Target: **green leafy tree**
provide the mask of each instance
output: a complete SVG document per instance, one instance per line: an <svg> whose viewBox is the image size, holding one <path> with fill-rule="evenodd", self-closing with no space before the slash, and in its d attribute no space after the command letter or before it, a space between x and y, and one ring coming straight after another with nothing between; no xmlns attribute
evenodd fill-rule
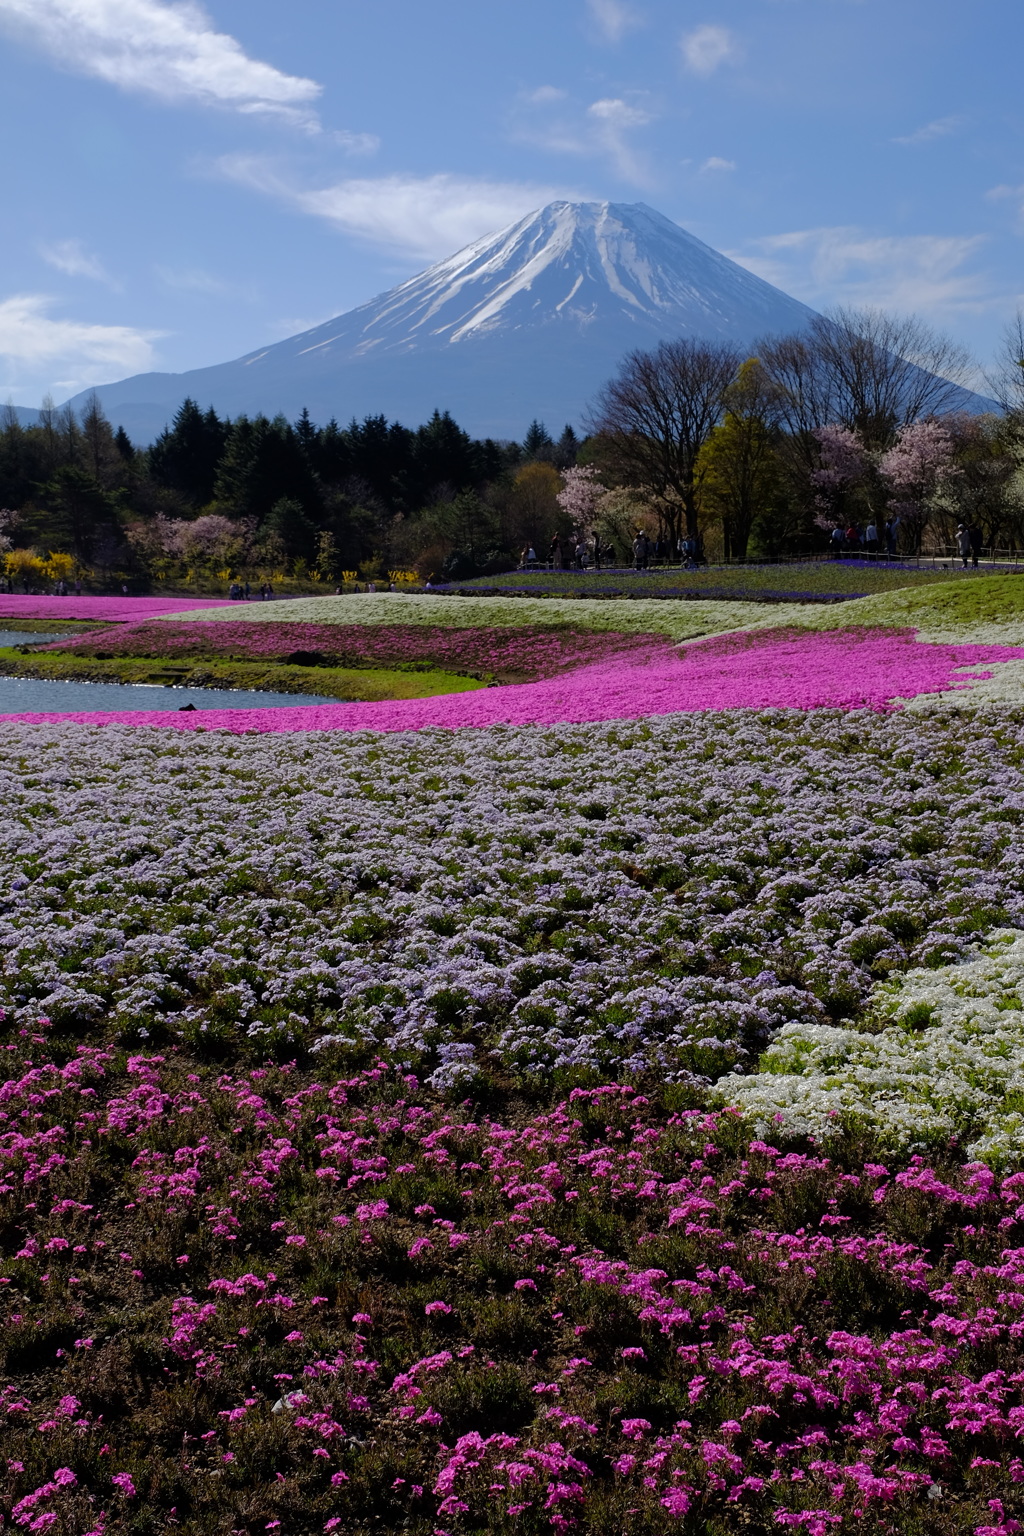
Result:
<svg viewBox="0 0 1024 1536"><path fill-rule="evenodd" d="M35 523L51 548L68 551L84 564L92 562L101 541L106 546L119 538L118 500L108 493L89 470L74 464L64 464L43 488Z"/></svg>
<svg viewBox="0 0 1024 1536"><path fill-rule="evenodd" d="M271 508L261 524L261 531L278 538L286 558L292 561L301 560L308 563L314 558L317 546L317 528L307 515L302 503L294 498L282 497Z"/></svg>
<svg viewBox="0 0 1024 1536"><path fill-rule="evenodd" d="M735 379L723 396L725 418L711 431L698 456L696 472L701 508L722 521L724 558L745 559L752 530L759 517L767 514L781 494L781 475L776 446L775 414L777 409L777 392L756 358L743 362Z"/></svg>

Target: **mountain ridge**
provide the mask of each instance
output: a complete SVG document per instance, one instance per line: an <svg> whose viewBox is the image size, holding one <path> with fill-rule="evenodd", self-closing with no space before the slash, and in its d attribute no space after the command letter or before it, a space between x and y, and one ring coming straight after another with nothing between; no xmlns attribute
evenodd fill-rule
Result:
<svg viewBox="0 0 1024 1536"><path fill-rule="evenodd" d="M162 430L186 395L227 415L257 412L297 416L304 406L319 420L381 413L405 421L426 420L434 408L447 409L475 436L520 437L530 419L578 423L588 403L628 351L684 335L751 343L757 335L803 328L814 312L732 261L645 204L555 202L469 245L372 299L314 328L219 365L184 372L142 374L95 389L106 412L139 442L150 441ZM71 399L79 408L93 391L87 389Z"/></svg>
<svg viewBox="0 0 1024 1536"><path fill-rule="evenodd" d="M316 422L380 415L414 426L445 409L475 438L521 438L530 420L579 425L589 404L628 352L686 336L752 346L760 337L802 330L816 313L644 204L559 201L479 239L374 298L317 326L224 363L185 372L141 374L95 389L107 415L141 445L153 441L167 425L186 396L231 418L243 414L297 417L305 407ZM962 409L984 411L995 404L964 391ZM79 409L93 392L86 389L69 402Z"/></svg>

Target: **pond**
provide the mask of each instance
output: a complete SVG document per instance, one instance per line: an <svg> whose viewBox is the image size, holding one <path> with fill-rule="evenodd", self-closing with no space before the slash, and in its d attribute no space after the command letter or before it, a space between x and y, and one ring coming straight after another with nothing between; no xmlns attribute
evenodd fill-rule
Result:
<svg viewBox="0 0 1024 1536"><path fill-rule="evenodd" d="M68 632L50 633L31 632L9 629L0 629L0 647L6 647L24 644L42 644L68 638Z"/></svg>
<svg viewBox="0 0 1024 1536"><path fill-rule="evenodd" d="M180 709L191 704L196 710L261 709L339 703L334 697L264 691L83 682L0 677L0 715L30 713L66 713L138 710L167 711Z"/></svg>

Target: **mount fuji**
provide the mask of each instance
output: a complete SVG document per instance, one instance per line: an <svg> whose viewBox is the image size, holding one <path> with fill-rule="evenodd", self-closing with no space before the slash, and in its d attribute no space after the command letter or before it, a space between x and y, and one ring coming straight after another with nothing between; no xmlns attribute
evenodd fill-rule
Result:
<svg viewBox="0 0 1024 1536"><path fill-rule="evenodd" d="M108 416L138 442L149 442L164 429L186 395L224 415L283 413L294 419L304 406L320 422L382 413L414 427L437 409L447 410L475 437L519 438L534 417L557 429L567 422L578 424L589 402L629 351L682 337L729 340L748 347L757 337L803 330L814 312L726 257L644 204L555 202L456 253L354 310L296 336L223 364L176 374L147 373L96 389ZM91 390L70 402L80 408Z"/></svg>

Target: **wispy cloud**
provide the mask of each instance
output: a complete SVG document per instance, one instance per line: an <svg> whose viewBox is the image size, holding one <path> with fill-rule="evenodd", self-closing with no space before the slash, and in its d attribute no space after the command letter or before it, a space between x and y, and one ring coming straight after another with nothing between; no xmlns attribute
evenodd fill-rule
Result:
<svg viewBox="0 0 1024 1536"><path fill-rule="evenodd" d="M234 286L229 284L200 268L173 268L160 264L153 269L161 283L174 290L212 295L220 295L234 290Z"/></svg>
<svg viewBox="0 0 1024 1536"><path fill-rule="evenodd" d="M360 157L374 154L380 147L380 140L378 136L372 134L351 132L347 130L338 130L333 132L331 136L335 143L339 144L347 155L353 157Z"/></svg>
<svg viewBox="0 0 1024 1536"><path fill-rule="evenodd" d="M627 32L641 24L641 19L632 8L618 0L587 0L587 7L595 27L604 40L612 44L617 44Z"/></svg>
<svg viewBox="0 0 1024 1536"><path fill-rule="evenodd" d="M444 174L427 177L401 176L343 180L319 189L298 185L279 164L263 157L232 155L215 162L219 173L242 185L274 197L307 214L324 219L346 233L414 258L430 260L445 256L473 240L503 226L554 199L574 195L564 189L520 183L508 183Z"/></svg>
<svg viewBox="0 0 1024 1536"><path fill-rule="evenodd" d="M117 287L97 257L86 250L82 241L78 239L67 239L49 243L41 243L38 249L43 260L50 266L68 276L75 277L85 277L112 287Z"/></svg>
<svg viewBox="0 0 1024 1536"><path fill-rule="evenodd" d="M568 93L564 89L550 85L545 85L525 93L522 99L529 104L541 106L563 101L567 99Z"/></svg>
<svg viewBox="0 0 1024 1536"><path fill-rule="evenodd" d="M311 105L322 89L314 80L286 74L269 64L250 58L235 37L216 31L201 7L192 0L164 3L160 0L0 0L0 22L35 43L69 70L98 78L127 91L145 93L172 102L189 102L282 119L311 131L319 128Z"/></svg>
<svg viewBox="0 0 1024 1536"><path fill-rule="evenodd" d="M642 187L651 187L652 180L645 155L635 147L632 136L654 120L654 114L642 100L608 96L585 105L552 85L520 95L511 131L513 139L550 153L603 159L621 179Z"/></svg>
<svg viewBox="0 0 1024 1536"><path fill-rule="evenodd" d="M710 76L723 64L735 58L736 46L733 36L726 28L715 25L705 24L684 35L680 42L685 65L693 73L704 76Z"/></svg>
<svg viewBox="0 0 1024 1536"><path fill-rule="evenodd" d="M961 115L952 115L931 121L907 135L894 137L892 142L904 146L916 146L926 144L955 133L966 123L967 119Z"/></svg>
<svg viewBox="0 0 1024 1536"><path fill-rule="evenodd" d="M587 110L587 118L594 126L594 134L597 144L604 150L618 174L624 179L640 185L646 185L649 178L644 161L630 144L628 136L633 130L644 126L652 121L651 113L620 98L605 98L592 103Z"/></svg>
<svg viewBox="0 0 1024 1536"><path fill-rule="evenodd" d="M841 303L919 313L935 317L983 309L996 302L985 275L970 266L984 242L985 236L876 236L855 227L838 226L795 231L754 240L747 250L730 252L732 259L809 304L820 306Z"/></svg>
<svg viewBox="0 0 1024 1536"><path fill-rule="evenodd" d="M153 342L165 333L120 326L92 324L52 315L55 300L42 294L18 294L0 302L0 357L19 367L37 368L53 365L63 372L71 370L92 382L99 383L149 369L153 362Z"/></svg>
<svg viewBox="0 0 1024 1536"><path fill-rule="evenodd" d="M735 161L716 156L712 156L705 160L699 168L700 173L705 174L736 171L737 165Z"/></svg>

